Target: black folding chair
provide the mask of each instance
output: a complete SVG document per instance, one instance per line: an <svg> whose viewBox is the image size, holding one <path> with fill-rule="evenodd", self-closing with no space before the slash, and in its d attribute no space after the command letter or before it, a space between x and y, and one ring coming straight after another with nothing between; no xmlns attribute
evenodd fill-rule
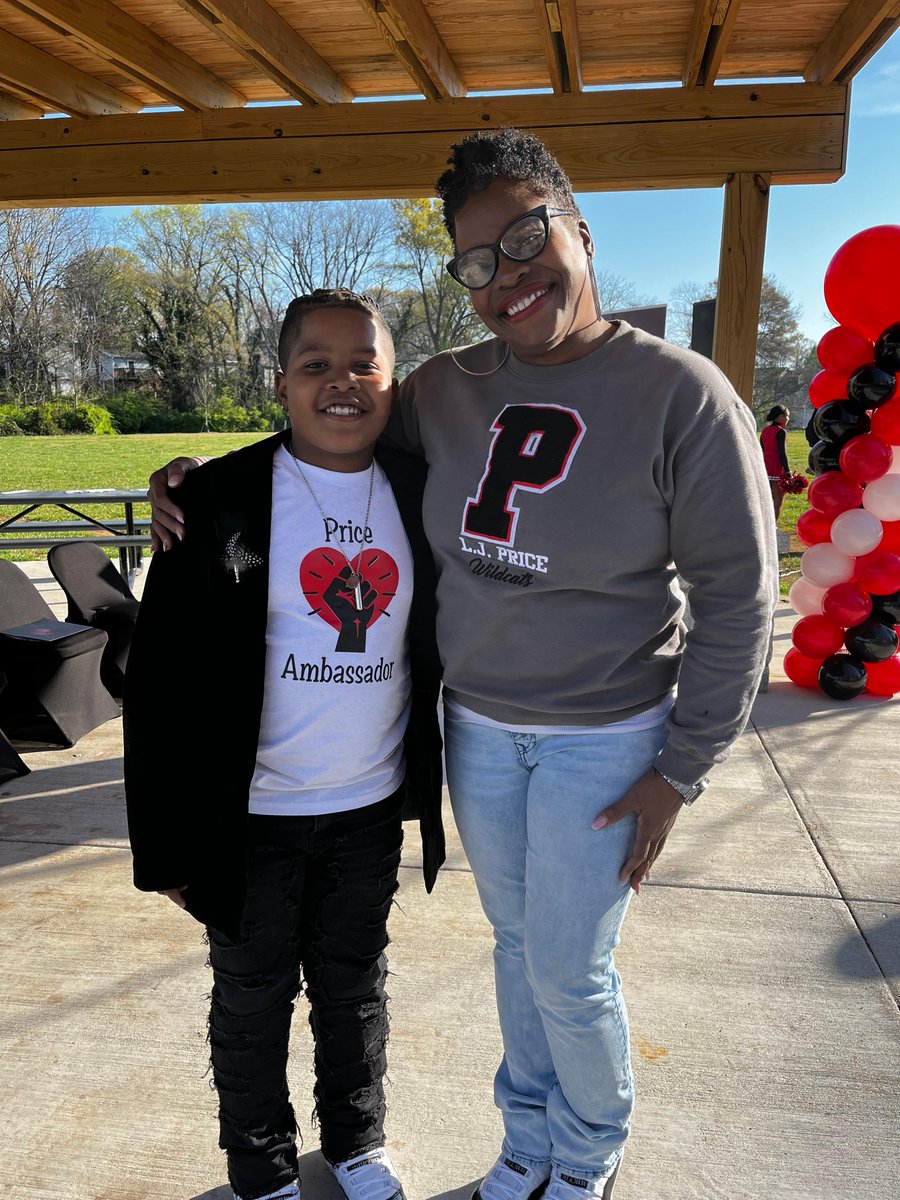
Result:
<svg viewBox="0 0 900 1200"><path fill-rule="evenodd" d="M140 603L122 576L101 548L83 540L53 546L48 553L49 568L62 589L68 602L67 620L104 630L109 635L101 666L101 676L106 687L117 699L123 696L124 677L131 641Z"/></svg>
<svg viewBox="0 0 900 1200"><path fill-rule="evenodd" d="M0 784L12 778L29 774L30 769L9 742L0 728ZM6 676L0 672L0 694L5 689L7 682Z"/></svg>
<svg viewBox="0 0 900 1200"><path fill-rule="evenodd" d="M0 727L11 741L36 741L71 747L86 733L121 713L118 704L102 683L99 670L108 635L99 629L56 621L51 610L33 583L14 563L0 559L0 669L8 680L0 696Z"/></svg>

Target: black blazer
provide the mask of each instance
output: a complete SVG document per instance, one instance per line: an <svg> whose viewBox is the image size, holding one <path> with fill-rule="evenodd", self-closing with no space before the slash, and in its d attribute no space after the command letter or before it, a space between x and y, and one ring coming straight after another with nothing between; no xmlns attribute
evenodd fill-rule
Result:
<svg viewBox="0 0 900 1200"><path fill-rule="evenodd" d="M245 892L245 833L250 782L254 771L263 701L273 456L290 432L267 438L189 473L175 498L185 513L185 541L152 556L128 661L123 708L126 800L136 888L152 892L190 884L185 897L191 915L233 937L237 935ZM421 502L427 468L421 458L379 445L375 456L388 477L413 551L414 591L409 634L413 691L411 716L405 738L406 768L404 818L420 821L426 889L430 892L446 853L441 816L442 748L437 715L440 667L435 638L435 568L422 525ZM236 538L239 562L237 578L231 564Z"/></svg>

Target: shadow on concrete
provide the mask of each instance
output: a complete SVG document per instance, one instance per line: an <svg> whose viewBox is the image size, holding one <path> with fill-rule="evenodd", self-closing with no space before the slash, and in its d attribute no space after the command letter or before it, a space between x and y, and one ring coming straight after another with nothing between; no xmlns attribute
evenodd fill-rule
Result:
<svg viewBox="0 0 900 1200"><path fill-rule="evenodd" d="M839 944L834 955L835 966L845 978L860 980L890 978L897 973L890 968L890 963L900 963L900 915L895 915L864 931L865 941L856 933L850 935Z"/></svg>

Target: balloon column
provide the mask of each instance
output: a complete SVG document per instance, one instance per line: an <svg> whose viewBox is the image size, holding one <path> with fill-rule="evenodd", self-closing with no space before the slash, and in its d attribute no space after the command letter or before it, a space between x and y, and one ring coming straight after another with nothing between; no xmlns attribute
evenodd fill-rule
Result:
<svg viewBox="0 0 900 1200"><path fill-rule="evenodd" d="M810 508L798 519L797 535L807 548L801 559L801 574L788 595L798 617L784 662L786 675L799 686L817 686L833 699L849 699L865 691L886 698L900 692L900 399L900 225L882 225L855 234L837 250L827 268L824 283L825 301L838 325L824 334L816 350L822 369L811 381L808 394L815 409L813 427L820 440L810 449L809 468L816 476L809 488Z"/></svg>

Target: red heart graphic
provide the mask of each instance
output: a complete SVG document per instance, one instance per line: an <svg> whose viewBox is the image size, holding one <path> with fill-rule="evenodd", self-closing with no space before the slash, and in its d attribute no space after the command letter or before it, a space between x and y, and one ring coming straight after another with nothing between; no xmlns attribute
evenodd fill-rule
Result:
<svg viewBox="0 0 900 1200"><path fill-rule="evenodd" d="M301 562L299 572L300 585L312 611L336 630L341 630L340 622L335 614L324 600L325 591L337 575L348 566L348 560L339 552L327 547L319 547L309 552ZM387 611L397 590L399 575L397 564L387 552L376 548L366 548L359 556L358 561L355 555L351 558L365 582L375 591L377 597L369 628Z"/></svg>

